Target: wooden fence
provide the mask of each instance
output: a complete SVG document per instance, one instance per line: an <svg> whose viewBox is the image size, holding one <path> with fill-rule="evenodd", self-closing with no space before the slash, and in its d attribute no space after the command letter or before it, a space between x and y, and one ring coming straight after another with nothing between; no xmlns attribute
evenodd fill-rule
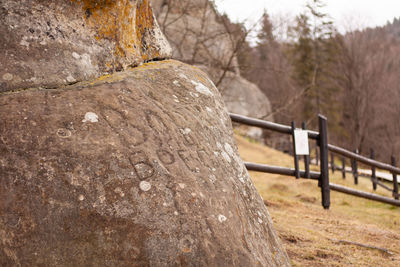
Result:
<svg viewBox="0 0 400 267"><path fill-rule="evenodd" d="M330 144L328 142L327 119L321 115L318 116L319 128L318 132L306 130L306 126L303 122L302 129L307 131L308 138L316 141L316 144L319 148L319 153L316 153L320 168L320 172L314 172L310 171L310 155L304 156L304 170L300 170L299 163L299 158L296 154L294 133L296 128L294 122L289 126L239 115L230 113L230 117L233 122L278 132L284 134L292 135L294 150L294 169L247 162L244 164L248 170L286 175L298 178L312 179L318 181L318 185L321 189L321 202L324 209L329 209L330 205L330 190L336 191L397 206L400 206L397 177L400 173L400 169L396 167L393 156L391 165L380 162L375 160L372 152L371 158L364 157L355 152L350 151ZM332 171L341 170L345 179L345 174L348 169L345 165L345 158L349 158L352 162L352 173L357 184L359 175L357 162L360 162L371 167L371 179L374 190L378 185L392 191L394 199L375 194L365 192L335 184L329 182L329 167L331 167ZM376 174L376 168L388 171L393 174L393 189L378 181ZM335 166L333 154L331 154L331 163L329 163L329 151L342 157L342 167Z"/></svg>

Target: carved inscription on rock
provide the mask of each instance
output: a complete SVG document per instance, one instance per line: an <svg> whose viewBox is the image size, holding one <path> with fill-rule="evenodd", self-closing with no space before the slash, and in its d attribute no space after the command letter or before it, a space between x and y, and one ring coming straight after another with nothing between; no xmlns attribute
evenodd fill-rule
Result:
<svg viewBox="0 0 400 267"><path fill-rule="evenodd" d="M204 73L175 61L147 64L139 68L97 81L49 91L33 90L0 95L0 241L0 266L56 266L67 261L71 266L125 266L133 264L140 266L167 266L184 265L207 266L252 266L289 265L287 258L271 226L269 216L263 203L252 184L235 147L231 128L217 90Z"/></svg>

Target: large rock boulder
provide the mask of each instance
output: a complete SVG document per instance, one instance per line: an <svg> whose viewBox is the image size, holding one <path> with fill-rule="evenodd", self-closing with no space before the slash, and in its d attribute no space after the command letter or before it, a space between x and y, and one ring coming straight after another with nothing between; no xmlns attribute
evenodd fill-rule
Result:
<svg viewBox="0 0 400 267"><path fill-rule="evenodd" d="M94 78L109 73L122 70L129 66L136 66L144 62L156 59L162 59L171 57L171 48L160 30L153 14L148 0L119 0L115 1L107 0L98 1L92 0L50 0L46 1L32 0L1 0L0 5L0 64L0 92L35 87L52 88Z"/></svg>
<svg viewBox="0 0 400 267"><path fill-rule="evenodd" d="M267 210L253 185L239 156L232 134L231 124L219 92L205 74L198 69L173 60L152 62L135 68L126 67L150 58L158 59L151 47L162 47L163 40L151 37L145 46L149 57L143 54L127 53L122 57L112 56L125 64L126 70L92 79L82 74L83 81L66 86L61 66L68 70L76 69L77 65L71 65L69 46L61 46L57 49L47 48L49 55L44 55L42 50L29 54L21 47L14 47L14 40L21 32L8 30L0 41L6 52L14 49L20 63L25 58L28 69L49 60L49 67L35 70L34 75L47 75L30 84L23 80L7 79L7 92L0 92L0 241L0 266L255 266L289 266L289 260L274 230ZM76 9L67 9L62 12L83 12L88 20L95 12L106 17L111 8L123 8L126 12L119 18L132 29L148 31L154 25L141 23L152 19L151 11L141 12L141 7L149 8L146 1L53 1L31 0L12 3L8 1L1 2L3 14L22 14L23 5L28 3L33 7L48 4L49 14L30 11L27 21L41 21L42 16L62 18L60 7L80 7ZM106 38L90 58L100 57L114 41ZM87 36L83 36L64 42L79 46ZM7 73L14 77L23 77L24 72L9 68ZM41 38L29 40L29 48L40 46ZM129 9L132 5L138 17L131 21ZM95 11L86 12L85 6L105 8ZM100 61L92 64L100 69L108 67ZM96 48L98 40L94 34L92 43ZM68 22L60 22L60 27L67 26ZM51 83L54 89L45 89ZM136 44L133 39L127 46ZM52 56L62 61L57 63Z"/></svg>
<svg viewBox="0 0 400 267"><path fill-rule="evenodd" d="M48 90L37 89L2 95L0 99L0 147L2 155L0 162L0 238L1 242L0 259L1 266L67 265L72 266L127 266L131 264L145 265L250 266L288 265L287 257L272 227L270 218L262 200L255 189L239 156L232 135L231 124L218 91L203 72L175 61L148 64L122 73L60 89Z"/></svg>

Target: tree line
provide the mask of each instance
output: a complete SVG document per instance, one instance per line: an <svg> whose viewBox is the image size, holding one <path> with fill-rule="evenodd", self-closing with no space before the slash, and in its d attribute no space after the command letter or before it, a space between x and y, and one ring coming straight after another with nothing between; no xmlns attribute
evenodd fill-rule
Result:
<svg viewBox="0 0 400 267"><path fill-rule="evenodd" d="M324 4L322 0L309 0L304 12L296 17L295 21L286 28L288 38L281 40L275 34L275 26L266 11L263 16L256 46L251 46L247 43L239 52L238 56L242 76L257 84L269 98L273 106L272 111L276 121L289 124L291 120L306 121L309 128L317 129L317 114L321 113L328 117L329 125L330 141L352 150L358 149L363 154L369 154L370 148L374 148L379 159L387 161L390 155L398 155L400 151L400 126L398 115L400 111L400 23L397 19L383 27L349 31L344 34L339 33L328 14L323 12Z"/></svg>

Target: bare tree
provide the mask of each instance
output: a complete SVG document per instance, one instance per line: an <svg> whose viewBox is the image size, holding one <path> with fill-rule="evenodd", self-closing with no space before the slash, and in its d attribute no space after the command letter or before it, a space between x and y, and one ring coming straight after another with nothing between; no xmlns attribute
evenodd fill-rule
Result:
<svg viewBox="0 0 400 267"><path fill-rule="evenodd" d="M174 49L174 57L192 65L203 65L212 70L211 76L215 82L216 86L220 85L229 70L239 74L239 70L237 58L237 54L246 42L246 39L251 30L247 30L242 24L235 24L230 22L226 15L219 15L214 6L213 1L205 0L166 0L161 3L158 0L158 5L162 4L162 8L157 9L161 28L166 35Z"/></svg>

